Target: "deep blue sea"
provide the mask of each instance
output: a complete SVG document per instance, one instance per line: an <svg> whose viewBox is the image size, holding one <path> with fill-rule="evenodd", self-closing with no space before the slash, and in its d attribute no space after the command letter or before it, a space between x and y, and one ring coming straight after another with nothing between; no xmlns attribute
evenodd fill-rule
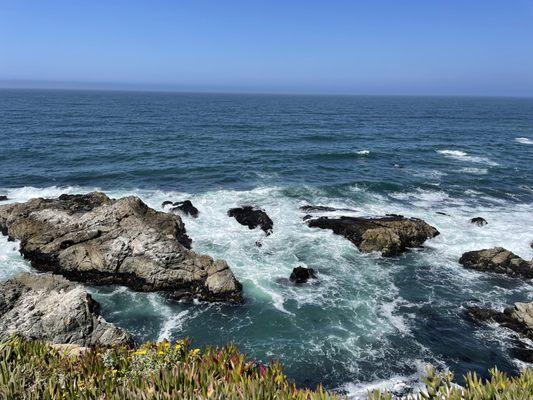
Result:
<svg viewBox="0 0 533 400"><path fill-rule="evenodd" d="M463 269L457 262L462 252L499 245L531 260L533 252L533 99L505 98L238 95L78 91L0 90L0 192L14 201L101 189L114 197L136 194L152 207L161 210L161 201L191 199L200 211L199 219L183 218L195 250L227 261L244 287L246 302L243 306L169 303L157 294L135 293L122 287L90 288L106 318L131 331L140 341L189 336L199 345L234 342L251 357L262 361L281 360L289 377L302 386L324 385L357 397L371 387L414 382L428 362L461 375L470 369L483 373L494 365L513 374L526 365L509 355L513 336L500 327L475 325L464 317L464 305L479 304L500 309L517 301L533 301L533 283ZM391 212L420 218L437 227L441 235L427 242L425 248L391 259L360 253L350 242L330 232L306 227L298 207L307 203L356 209L347 215L379 216ZM228 208L249 203L264 208L274 221L274 233L265 239L260 230L248 230L226 215ZM0 280L30 268L18 253L18 245L0 237ZM303 265L318 270L317 284L293 286L285 282L293 267ZM480 228L469 223L470 217L483 216L489 224Z"/></svg>

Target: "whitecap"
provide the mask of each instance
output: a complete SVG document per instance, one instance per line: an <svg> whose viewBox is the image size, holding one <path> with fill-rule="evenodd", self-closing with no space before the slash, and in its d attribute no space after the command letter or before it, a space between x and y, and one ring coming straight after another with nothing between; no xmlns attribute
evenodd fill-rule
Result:
<svg viewBox="0 0 533 400"><path fill-rule="evenodd" d="M356 151L356 154L362 155L366 155L370 154L370 151L368 150L358 150L360 151Z"/></svg>
<svg viewBox="0 0 533 400"><path fill-rule="evenodd" d="M488 172L489 171L485 168L479 168L469 167L465 167L460 170L460 172L463 172L468 174L483 175L487 174Z"/></svg>
<svg viewBox="0 0 533 400"><path fill-rule="evenodd" d="M443 155L448 158L450 158L461 161L486 164L490 166L498 166L499 164L493 161L486 157L475 156L469 155L466 152L458 150L451 150L446 149L442 150L437 150L438 153Z"/></svg>
<svg viewBox="0 0 533 400"><path fill-rule="evenodd" d="M525 137L519 137L515 138L515 141L522 144L529 144L529 145L533 144L533 140L529 138Z"/></svg>

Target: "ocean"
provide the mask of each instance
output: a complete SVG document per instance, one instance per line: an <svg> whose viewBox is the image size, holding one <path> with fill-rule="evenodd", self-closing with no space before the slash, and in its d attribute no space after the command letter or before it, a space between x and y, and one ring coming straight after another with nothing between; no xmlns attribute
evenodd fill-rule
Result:
<svg viewBox="0 0 533 400"><path fill-rule="evenodd" d="M475 304L501 309L517 301L533 301L532 282L466 270L457 263L462 252L502 245L525 259L533 258L533 98L414 97L254 95L84 91L0 90L0 193L15 201L100 190L114 197L136 195L158 211L163 201L190 199L200 211L199 219L183 217L193 250L226 260L244 287L245 305L171 303L158 294L136 293L122 287L101 287L88 289L101 304L104 317L133 333L138 340L158 340L191 337L196 345L220 345L231 342L257 361L280 360L288 376L300 386L324 385L357 398L373 387L413 385L427 363L452 370L458 377L472 369L485 376L491 366L513 374L526 365L512 356L512 337L504 328L474 324L465 317L464 306ZM422 218L442 233L421 248L392 259L361 253L349 241L328 231L306 227L299 207L306 204L351 208L353 212L334 212L327 215L383 216L387 212ZM248 204L264 208L274 222L273 234L265 238L261 230L250 230L226 215L228 208ZM18 244L0 237L0 281L31 267L18 253ZM286 282L294 266L314 267L319 279L313 284L294 286ZM471 225L468 220L479 215L489 222L484 228Z"/></svg>

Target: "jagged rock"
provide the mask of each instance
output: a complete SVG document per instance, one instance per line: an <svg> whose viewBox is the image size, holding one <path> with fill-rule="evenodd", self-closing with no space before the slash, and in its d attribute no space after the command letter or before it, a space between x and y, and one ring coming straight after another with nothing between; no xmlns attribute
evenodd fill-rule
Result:
<svg viewBox="0 0 533 400"><path fill-rule="evenodd" d="M63 195L56 199L32 199L27 202L0 206L0 229L11 238L20 240L20 252L31 261L33 267L41 271L51 271L62 275L71 280L97 285L120 284L138 291L162 291L174 298L197 298L209 301L231 301L238 302L242 300L242 288L225 261L215 261L207 255L201 255L189 250L191 241L179 216L156 211L150 208L138 198L133 196L114 200L102 193L95 192L83 195Z"/></svg>
<svg viewBox="0 0 533 400"><path fill-rule="evenodd" d="M197 218L199 214L199 210L194 206L190 200L184 200L186 201L173 202L169 201L165 201L162 203L162 207L173 213L180 213L184 215L190 216L194 218Z"/></svg>
<svg viewBox="0 0 533 400"><path fill-rule="evenodd" d="M290 276L290 281L295 283L298 284L306 283L309 279L316 279L316 274L313 268L307 268L299 266L299 267L294 268Z"/></svg>
<svg viewBox="0 0 533 400"><path fill-rule="evenodd" d="M306 221L312 218L314 218L310 215L309 214L305 215L302 219L304 220L302 221Z"/></svg>
<svg viewBox="0 0 533 400"><path fill-rule="evenodd" d="M169 210L172 212L176 212L177 211L181 212L186 215L188 215L194 218L197 218L199 213L198 209L194 206L190 200L184 200L186 201L177 202L173 203L173 207Z"/></svg>
<svg viewBox="0 0 533 400"><path fill-rule="evenodd" d="M471 223L477 226L481 226L480 227L488 224L488 223L484 218L480 217L475 217L470 220L470 224Z"/></svg>
<svg viewBox="0 0 533 400"><path fill-rule="evenodd" d="M300 209L300 210L308 213L319 212L328 212L341 211L352 212L356 212L356 210L347 208L337 208L326 206L305 205L298 208Z"/></svg>
<svg viewBox="0 0 533 400"><path fill-rule="evenodd" d="M84 346L122 344L131 344L132 340L129 334L112 324L107 322L99 314L99 305L86 291L81 285L72 283L60 276L49 274L38 274L22 273L0 285L0 340L5 340L14 334L18 334L30 340L43 340L48 342Z"/></svg>
<svg viewBox="0 0 533 400"><path fill-rule="evenodd" d="M259 227L268 235L272 232L273 226L273 222L270 218L266 213L266 212L260 209L256 209L251 206L242 206L244 207L233 208L228 211L228 216L233 217L242 225L248 226L249 229L253 229Z"/></svg>
<svg viewBox="0 0 533 400"><path fill-rule="evenodd" d="M506 274L511 276L520 277L528 279L533 278L533 263L526 261L509 251L501 247L495 247L493 248L467 252L462 255L459 261L460 264L467 268L474 269L479 271Z"/></svg>
<svg viewBox="0 0 533 400"><path fill-rule="evenodd" d="M388 217L376 218L348 217L332 218L323 217L307 221L308 226L332 230L335 234L342 235L353 243L363 252L370 252L377 251L381 252L383 256L394 256L402 253L411 247L419 247L424 243L426 239L435 237L439 234L438 230L420 219L412 218L407 218L400 216L386 216Z"/></svg>
<svg viewBox="0 0 533 400"><path fill-rule="evenodd" d="M9 200L7 196L5 195L0 195L0 201L5 201Z"/></svg>
<svg viewBox="0 0 533 400"><path fill-rule="evenodd" d="M521 335L533 340L533 302L527 303L515 303L513 307L506 308L503 312L495 310L473 306L467 308L467 314L474 320L484 322L489 321L493 321L504 327L508 328L520 334Z"/></svg>

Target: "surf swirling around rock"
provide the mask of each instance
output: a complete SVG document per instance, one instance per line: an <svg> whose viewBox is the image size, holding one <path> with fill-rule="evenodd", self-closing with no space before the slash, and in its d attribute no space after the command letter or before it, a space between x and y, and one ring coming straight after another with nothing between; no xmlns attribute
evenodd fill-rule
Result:
<svg viewBox="0 0 533 400"><path fill-rule="evenodd" d="M55 199L37 198L24 202L0 206L0 230L10 238L20 240L20 251L37 270L58 273L71 280L97 285L120 284L137 291L160 291L175 299L198 299L208 301L242 302L242 287L225 261L213 259L206 255L198 254L190 250L191 239L187 236L184 224L179 216L153 210L134 195L115 200L98 191L80 195L62 195Z"/></svg>

